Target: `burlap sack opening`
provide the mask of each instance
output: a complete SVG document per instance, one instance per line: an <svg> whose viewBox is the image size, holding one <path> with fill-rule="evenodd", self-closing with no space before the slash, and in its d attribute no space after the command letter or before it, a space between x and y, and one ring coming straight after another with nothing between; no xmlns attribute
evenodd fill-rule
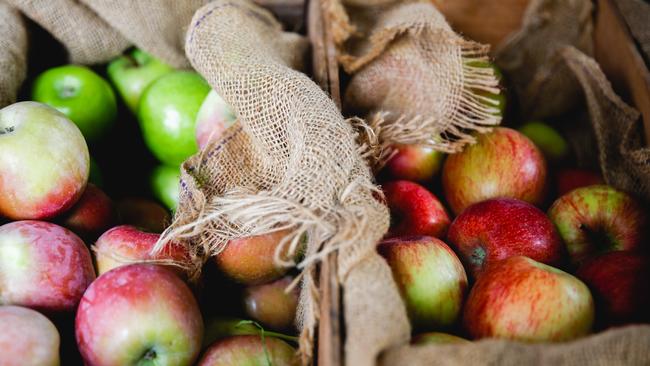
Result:
<svg viewBox="0 0 650 366"><path fill-rule="evenodd" d="M0 71L0 108L15 102L17 95L17 91L24 80L26 76L27 69L26 65L27 49L27 35L23 19L19 13L0 1L0 33L3 37L0 37Z"/></svg>

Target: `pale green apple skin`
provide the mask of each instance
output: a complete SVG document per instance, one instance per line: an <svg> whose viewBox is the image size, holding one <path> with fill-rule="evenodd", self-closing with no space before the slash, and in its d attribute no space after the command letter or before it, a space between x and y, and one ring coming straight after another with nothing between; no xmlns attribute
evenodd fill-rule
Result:
<svg viewBox="0 0 650 366"><path fill-rule="evenodd" d="M411 322L414 328L431 330L448 328L454 325L460 316L463 303L467 290L467 278L466 273L460 261L453 251L444 242L432 237L408 237L390 239L381 243L378 248L380 254L387 260L397 284L404 299Z"/></svg>
<svg viewBox="0 0 650 366"><path fill-rule="evenodd" d="M279 339L271 337L265 337L263 343L261 336L245 335L233 336L217 341L210 346L197 366L264 366L268 365L279 366L295 366L300 365L296 356L296 350L283 341Z"/></svg>
<svg viewBox="0 0 650 366"><path fill-rule="evenodd" d="M562 135L549 125L538 121L532 121L525 124L519 128L519 131L529 138L542 152L548 160L555 161L560 161L568 157L569 153L569 147L567 142Z"/></svg>
<svg viewBox="0 0 650 366"><path fill-rule="evenodd" d="M64 114L77 125L86 139L90 142L98 141L113 126L117 113L117 107L115 95L109 83L87 67L78 65L66 65L47 70L35 80L32 92L32 100L52 106Z"/></svg>
<svg viewBox="0 0 650 366"><path fill-rule="evenodd" d="M434 332L428 332L419 334L413 337L412 343L417 345L428 344L447 344L470 343L470 341L466 339L448 333Z"/></svg>
<svg viewBox="0 0 650 366"><path fill-rule="evenodd" d="M153 170L150 178L152 191L155 197L167 207L170 211L174 211L178 205L180 190L180 167L173 167L165 165L160 165Z"/></svg>
<svg viewBox="0 0 650 366"><path fill-rule="evenodd" d="M121 56L109 63L107 70L108 77L127 106L133 113L137 113L140 100L144 90L153 82L160 77L173 71L173 68L143 51L138 49L134 49L127 55Z"/></svg>
<svg viewBox="0 0 650 366"><path fill-rule="evenodd" d="M212 89L203 102L197 115L196 128L196 138L199 148L205 147L209 141L219 139L224 131L235 123L236 116L229 105Z"/></svg>
<svg viewBox="0 0 650 366"><path fill-rule="evenodd" d="M43 315L34 310L17 306L0 306L0 324L2 328L0 335L0 365L7 366L60 366L59 354L60 338L58 331L52 322Z"/></svg>
<svg viewBox="0 0 650 366"><path fill-rule="evenodd" d="M198 147L195 136L195 127L197 114L205 98L210 91L210 87L201 76L194 72L184 71L175 71L159 78L146 89L142 97L138 111L138 115L145 142L156 158L165 164L172 166L178 166L186 159L198 151Z"/></svg>
<svg viewBox="0 0 650 366"><path fill-rule="evenodd" d="M43 219L55 216L72 206L82 194L89 176L89 154L87 145L79 129L64 115L51 107L35 102L19 102L0 110L0 187L0 215L14 220L27 219Z"/></svg>

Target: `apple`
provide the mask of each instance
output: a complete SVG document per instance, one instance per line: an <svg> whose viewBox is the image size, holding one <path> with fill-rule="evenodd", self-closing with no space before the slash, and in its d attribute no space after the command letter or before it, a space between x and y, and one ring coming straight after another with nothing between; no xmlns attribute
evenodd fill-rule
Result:
<svg viewBox="0 0 650 366"><path fill-rule="evenodd" d="M178 166L186 159L198 151L198 147L195 137L195 125L197 113L204 99L211 89L205 80L198 73L187 71L175 71L162 76L152 83L143 93L138 110L138 117L145 142L156 158L165 164L173 166Z"/></svg>
<svg viewBox="0 0 650 366"><path fill-rule="evenodd" d="M549 125L539 121L531 121L521 126L518 130L534 142L548 160L557 162L561 161L569 156L569 145L562 135Z"/></svg>
<svg viewBox="0 0 650 366"><path fill-rule="evenodd" d="M100 167L99 166L95 159L91 156L89 158L89 172L88 183L92 183L98 187L103 187L103 174Z"/></svg>
<svg viewBox="0 0 650 366"><path fill-rule="evenodd" d="M212 89L203 102L198 112L196 122L196 138L199 148L205 147L210 140L215 140L221 137L224 131L236 122L236 116L229 105Z"/></svg>
<svg viewBox="0 0 650 366"><path fill-rule="evenodd" d="M148 232L161 233L171 223L171 218L167 210L159 204L153 201L141 198L129 197L131 198L125 198L117 202L117 209L121 222L125 224L134 226Z"/></svg>
<svg viewBox="0 0 650 366"><path fill-rule="evenodd" d="M198 364L198 366L224 366L263 365L286 366L295 366L299 365L299 360L296 355L296 350L285 342L276 338L247 335L229 337L218 341L214 343L208 348Z"/></svg>
<svg viewBox="0 0 650 366"><path fill-rule="evenodd" d="M483 104L496 108L495 115L502 116L505 114L506 104L506 97L503 90L503 86L499 85L500 93L495 93L481 89L473 89L474 93L481 98ZM477 68L491 68L495 77L501 85L503 78L502 71L493 63L489 61L474 61L474 60L466 63L468 64L466 65Z"/></svg>
<svg viewBox="0 0 650 366"><path fill-rule="evenodd" d="M137 48L115 59L108 64L107 71L108 77L113 84L125 103L132 112L136 113L138 109L140 99L145 89L153 82L160 77L173 71L172 67L164 63L145 52Z"/></svg>
<svg viewBox="0 0 650 366"><path fill-rule="evenodd" d="M36 221L17 221L0 226L0 305L18 305L50 312L74 310L87 287L95 279L95 275L90 254L83 241L70 231L52 223Z"/></svg>
<svg viewBox="0 0 650 366"><path fill-rule="evenodd" d="M444 207L440 202L435 195L422 186L416 183L408 181L401 180L386 183L382 188L391 214L391 225L389 236L421 235L425 235L437 237L444 237L450 223L450 219Z"/></svg>
<svg viewBox="0 0 650 366"><path fill-rule="evenodd" d="M469 335L474 338L501 338L520 341L535 342L549 342L570 340L586 335L591 331L594 319L594 302L587 286L574 276L555 268L535 261L523 256L515 256L494 263L487 267L470 291L464 310L463 324Z"/></svg>
<svg viewBox="0 0 650 366"><path fill-rule="evenodd" d="M467 208L454 220L449 229L448 238L450 245L455 248L469 272L476 278L485 267L492 263L509 257L522 255L543 263L557 266L562 264L564 249L562 242L553 224L543 212L531 204L518 200L506 198L497 198L480 202L472 205Z"/></svg>
<svg viewBox="0 0 650 366"><path fill-rule="evenodd" d="M438 332L430 332L426 333L422 333L417 335L412 338L412 344L420 345L425 344L446 344L471 343L468 340L451 334Z"/></svg>
<svg viewBox="0 0 650 366"><path fill-rule="evenodd" d="M61 219L62 226L71 230L81 237L87 239L94 239L103 232L114 224L116 220L116 212L112 200L100 189L91 183L88 183L84 192L81 197L77 202Z"/></svg>
<svg viewBox="0 0 650 366"><path fill-rule="evenodd" d="M71 207L83 193L89 175L89 152L83 137L76 126L61 113L46 105L34 102L20 102L0 109L0 198L0 216L5 216L13 220L51 218Z"/></svg>
<svg viewBox="0 0 650 366"><path fill-rule="evenodd" d="M221 272L231 279L237 282L248 285L255 285L270 282L283 276L288 271L288 267L279 266L274 259L276 250L280 245L285 237L289 234L289 230L281 230L266 234L247 237L231 240L220 253L213 257L217 265Z"/></svg>
<svg viewBox="0 0 650 366"><path fill-rule="evenodd" d="M87 67L78 65L67 65L49 69L38 76L34 82L32 93L32 100L46 104L60 111L76 124L85 138L90 142L97 141L110 130L117 116L117 107L114 93L108 82Z"/></svg>
<svg viewBox="0 0 650 366"><path fill-rule="evenodd" d="M535 205L540 205L545 198L547 169L546 163L542 154L532 141L519 132L508 128L498 127L490 133L478 135L476 144L468 146L460 153L452 154L448 156L443 166L442 183L445 196L454 213L458 214L470 205L490 198L505 197L513 198L525 201Z"/></svg>
<svg viewBox="0 0 650 366"><path fill-rule="evenodd" d="M294 323L299 295L297 286L288 292L286 290L293 281L293 277L286 276L278 280L269 283L247 287L244 292L244 301L246 312L251 318L274 330L281 330L291 328Z"/></svg>
<svg viewBox="0 0 650 366"><path fill-rule="evenodd" d="M648 239L648 214L635 198L610 186L602 185L594 185L573 190L557 199L550 208L548 214L565 244L572 262L578 264L588 257L609 251L641 249Z"/></svg>
<svg viewBox="0 0 650 366"><path fill-rule="evenodd" d="M384 169L392 179L401 180L406 180L424 184L432 182L433 178L438 174L442 165L444 154L428 146L420 145L395 145L395 153L387 162Z"/></svg>
<svg viewBox="0 0 650 366"><path fill-rule="evenodd" d="M643 254L627 251L617 251L603 254L588 260L577 269L576 276L585 282L591 290L596 302L596 311L603 323L611 325L619 325L627 323L650 322L650 281L650 258Z"/></svg>
<svg viewBox="0 0 650 366"><path fill-rule="evenodd" d="M167 261L179 264L188 263L189 259L187 252L183 246L172 244L168 245L161 253L156 256L152 255L152 251L161 234L144 232L132 226L126 225L122 225L113 228L101 235L97 240L94 247L96 255L97 270L99 275L107 272L117 267L127 265L139 261L154 260Z"/></svg>
<svg viewBox="0 0 650 366"><path fill-rule="evenodd" d="M27 308L15 306L0 306L0 325L2 329L0 333L0 365L7 366L60 366L59 354L60 338L58 331L52 322L42 314Z"/></svg>
<svg viewBox="0 0 650 366"><path fill-rule="evenodd" d="M267 330L263 328L258 324L253 321L235 318L223 317L213 317L205 320L205 330L203 340L203 346L206 348L216 341L225 338L233 336L248 335L271 337L293 342L298 342L298 337L291 336Z"/></svg>
<svg viewBox="0 0 650 366"><path fill-rule="evenodd" d="M593 185L601 185L605 183L600 173L594 171L582 169L561 169L556 172L556 188L558 196L564 195L577 188Z"/></svg>
<svg viewBox="0 0 650 366"><path fill-rule="evenodd" d="M414 328L419 329L431 329L448 328L455 324L460 315L467 288L467 279L465 271L460 261L452 250L440 240L432 237L403 237L386 240L379 244L378 251L386 260L391 269L397 285L405 302L409 317Z"/></svg>
<svg viewBox="0 0 650 366"><path fill-rule="evenodd" d="M165 165L160 165L152 171L150 178L151 189L155 197L166 206L169 210L174 211L178 205L180 190L180 167L173 167Z"/></svg>

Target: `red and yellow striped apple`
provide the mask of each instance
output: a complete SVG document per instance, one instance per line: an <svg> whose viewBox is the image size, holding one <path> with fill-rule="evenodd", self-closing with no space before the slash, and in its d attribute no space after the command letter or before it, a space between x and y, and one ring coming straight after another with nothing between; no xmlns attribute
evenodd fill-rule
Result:
<svg viewBox="0 0 650 366"><path fill-rule="evenodd" d="M279 339L271 337L265 337L263 341L262 336L245 335L228 337L215 342L209 347L198 364L200 366L268 365L281 366L295 366L299 365L299 361L296 355L296 350L285 342Z"/></svg>
<svg viewBox="0 0 650 366"><path fill-rule="evenodd" d="M114 224L117 219L115 209L112 200L100 189L91 183L88 183L84 192L76 204L68 211L64 215L61 219L62 225L71 230L81 237L87 240L91 240L95 238Z"/></svg>
<svg viewBox="0 0 650 366"><path fill-rule="evenodd" d="M402 180L387 183L382 187L391 213L391 225L388 236L399 236L422 235L437 237L445 237L450 221L450 219L444 207L435 195L419 184L409 181Z"/></svg>
<svg viewBox="0 0 650 366"><path fill-rule="evenodd" d="M439 172L441 168L444 155L442 152L437 151L430 147L422 145L395 145L396 152L386 164L384 169L392 179L399 180L406 180L425 184L432 182Z"/></svg>

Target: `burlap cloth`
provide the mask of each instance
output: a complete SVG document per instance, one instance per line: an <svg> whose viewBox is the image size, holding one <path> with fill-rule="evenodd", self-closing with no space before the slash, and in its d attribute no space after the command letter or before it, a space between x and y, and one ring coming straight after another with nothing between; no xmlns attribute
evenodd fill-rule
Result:
<svg viewBox="0 0 650 366"><path fill-rule="evenodd" d="M27 68L26 62L27 52L27 36L25 26L22 18L18 12L0 1L0 36L0 65L0 108L15 102L17 92L26 76Z"/></svg>

